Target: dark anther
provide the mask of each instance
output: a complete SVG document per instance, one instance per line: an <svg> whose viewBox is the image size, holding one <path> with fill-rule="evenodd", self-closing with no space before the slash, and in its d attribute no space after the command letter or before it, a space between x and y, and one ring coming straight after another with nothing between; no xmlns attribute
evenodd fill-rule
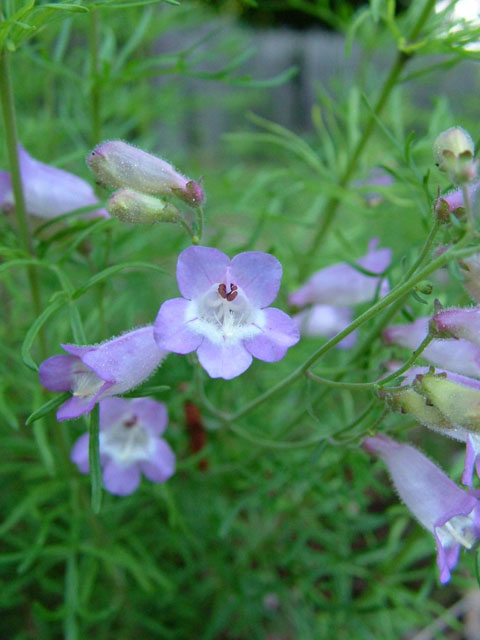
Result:
<svg viewBox="0 0 480 640"><path fill-rule="evenodd" d="M124 421L123 424L125 428L130 428L134 426L137 422L137 416L133 415L132 418L129 419Z"/></svg>
<svg viewBox="0 0 480 640"><path fill-rule="evenodd" d="M230 291L228 292L225 284L221 283L218 287L218 292L220 296L230 302L236 298L238 294L238 287L232 283L230 283Z"/></svg>

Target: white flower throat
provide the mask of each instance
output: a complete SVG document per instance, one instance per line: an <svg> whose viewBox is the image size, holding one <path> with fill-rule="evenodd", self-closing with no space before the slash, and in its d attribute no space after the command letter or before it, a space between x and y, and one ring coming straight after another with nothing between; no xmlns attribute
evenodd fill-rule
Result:
<svg viewBox="0 0 480 640"><path fill-rule="evenodd" d="M138 421L137 416L132 415L100 433L100 452L109 456L117 463L124 466L143 460L148 459L155 444L151 435Z"/></svg>
<svg viewBox="0 0 480 640"><path fill-rule="evenodd" d="M261 321L261 311L254 308L240 288L233 283L227 285L221 283L212 286L201 298L196 301L196 315L201 322L198 331L209 336L214 332L226 339L236 338L241 339L255 335L260 329L252 323Z"/></svg>
<svg viewBox="0 0 480 640"><path fill-rule="evenodd" d="M474 545L477 537L475 530L473 512L467 515L460 515L454 516L443 525L437 528L437 532L441 541L444 546L449 547L457 543L461 544L461 545L470 550Z"/></svg>

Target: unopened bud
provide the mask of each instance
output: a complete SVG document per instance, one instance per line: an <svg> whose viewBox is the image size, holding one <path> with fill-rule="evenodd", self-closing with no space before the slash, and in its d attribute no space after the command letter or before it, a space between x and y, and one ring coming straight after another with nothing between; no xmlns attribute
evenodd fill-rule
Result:
<svg viewBox="0 0 480 640"><path fill-rule="evenodd" d="M400 391L389 394L392 408L399 410L410 415L423 425L430 428L445 431L450 430L454 428L450 421L434 406L428 403L426 398L411 387L406 387L405 390Z"/></svg>
<svg viewBox="0 0 480 640"><path fill-rule="evenodd" d="M109 141L100 144L87 156L87 163L101 184L111 188L127 187L143 193L168 195L173 194L192 205L200 205L204 199L204 193L201 184L188 178L177 172L171 164L155 156L122 141Z"/></svg>
<svg viewBox="0 0 480 640"><path fill-rule="evenodd" d="M473 141L469 133L460 127L453 127L441 133L434 142L434 153L435 161L440 171L448 173L453 182L457 184L461 184L473 180L476 174L477 166L477 162L473 158L475 150Z"/></svg>
<svg viewBox="0 0 480 640"><path fill-rule="evenodd" d="M112 216L124 222L140 224L154 224L160 222L178 222L181 216L179 210L174 206L155 197L137 192L131 189L121 189L112 195L107 204L107 209Z"/></svg>
<svg viewBox="0 0 480 640"><path fill-rule="evenodd" d="M470 431L477 432L480 430L480 390L471 386L465 386L452 381L442 374L438 375L428 374L423 376L420 382L419 387L432 406L442 414L444 421L449 422L456 428L462 428ZM472 381L472 385L476 383L480 388L480 382L476 381Z"/></svg>

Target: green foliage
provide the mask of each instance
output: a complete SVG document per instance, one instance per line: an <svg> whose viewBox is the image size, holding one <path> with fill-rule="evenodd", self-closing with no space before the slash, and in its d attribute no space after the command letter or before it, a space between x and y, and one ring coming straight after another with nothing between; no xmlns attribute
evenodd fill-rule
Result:
<svg viewBox="0 0 480 640"><path fill-rule="evenodd" d="M415 3L399 17L392 2L375 0L348 20L347 50L355 40L367 54L366 70L347 86L317 86L310 133L300 135L255 113L260 88L265 92L292 77L293 69L259 80L248 69L251 52L245 41L209 30L184 49L159 54L157 40L177 29L205 27L212 17L195 3L140 0L49 3L6 0L0 25L0 46L11 53L20 140L35 157L89 178L82 158L99 139L123 138L148 150L159 148L158 123L174 128L191 107L182 87L188 78L231 85L249 108L236 131L225 136L223 147L212 154L173 149L171 157L187 176L205 176L207 232L202 242L232 255L243 250L269 251L283 263L284 276L276 306L287 309L287 295L317 269L342 260L354 265L373 235L395 251L389 274L393 296L357 307L358 341L354 350L338 350L321 338L305 338L275 365L256 361L244 375L232 381L211 380L192 356L169 355L162 367L129 397L152 396L168 405L169 421L166 438L178 456L177 474L162 486L143 481L137 493L121 499L102 491L98 445L98 415L57 424L54 414L66 395L48 393L38 385L38 362L60 351L60 342L94 344L132 328L152 323L162 302L178 295L174 276L177 255L191 240L180 226L133 227L114 220L88 220L74 212L53 221L33 223L34 257L20 243L13 213L0 218L1 373L0 378L2 521L0 528L2 574L0 636L14 640L169 638L234 639L405 638L437 619L461 635L461 625L448 608L473 586L479 562L464 554L449 587L438 587L432 537L420 529L394 495L382 466L373 463L359 446L363 437L378 430L412 438L459 478L458 446L425 431L401 415L388 412L379 393L382 363L395 358L407 363L412 352L383 345L380 332L388 323L432 313L434 297L446 304L467 304L456 259L433 253L431 206L439 187L449 187L433 165L430 148L437 133L459 121L478 138L477 122L441 97L421 110L411 99L410 87L479 54L463 47L478 37L478 28L464 25L460 31L445 31L445 15L430 12L415 37L410 37L427 2ZM392 80L387 108L377 109L384 77L369 72L372 37L382 53L395 51L419 59ZM396 180L390 188L378 187L384 202L371 208L363 197L370 187L351 184L367 176L373 166L383 166ZM81 476L69 459L72 442L89 429L91 476ZM185 415L187 401L199 407L206 445L195 452ZM452 245L465 231L460 222L435 231L438 244ZM37 274L42 306L37 314L30 296L31 270ZM435 267L448 263L452 277L446 286L437 283ZM328 382L320 384L302 374L307 368ZM457 251L474 251L466 242ZM321 358L304 367L316 352Z"/></svg>

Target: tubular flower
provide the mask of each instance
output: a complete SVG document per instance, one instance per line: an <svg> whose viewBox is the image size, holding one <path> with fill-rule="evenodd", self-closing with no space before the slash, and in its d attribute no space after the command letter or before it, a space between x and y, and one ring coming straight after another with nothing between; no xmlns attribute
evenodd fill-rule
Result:
<svg viewBox="0 0 480 640"><path fill-rule="evenodd" d="M87 163L101 184L114 188L126 187L145 194L170 194L175 195L191 205L199 205L205 200L204 192L201 184L182 175L168 162L122 141L108 141L100 144L87 156Z"/></svg>
<svg viewBox="0 0 480 640"><path fill-rule="evenodd" d="M421 358L434 365L455 373L480 378L480 347L473 344L467 340L463 339L456 340L452 339L434 339L421 354ZM384 339L388 344L393 343L414 350L418 347L427 335L430 318L426 317L418 319L411 324L395 325L384 330L383 335Z"/></svg>
<svg viewBox="0 0 480 640"><path fill-rule="evenodd" d="M50 166L32 158L20 144L18 148L20 170L27 213L37 217L49 219L81 208L99 204L92 188L87 182L72 173ZM6 209L14 206L14 199L11 182L10 173L1 171L0 176L0 207ZM106 209L100 208L83 215L87 217L110 217Z"/></svg>
<svg viewBox="0 0 480 640"><path fill-rule="evenodd" d="M100 402L100 423L99 446L103 480L106 490L113 494L122 496L132 494L138 488L142 472L148 480L157 483L164 482L173 475L175 468L175 455L165 440L161 436L167 427L167 413L166 406L149 398L132 399L114 398L106 398ZM81 473L89 473L89 434L85 433L76 440L71 452L71 459L78 467Z"/></svg>
<svg viewBox="0 0 480 640"><path fill-rule="evenodd" d="M97 345L89 346L80 346L68 344L60 345L70 355L57 355L49 358L40 364L39 375L42 385L52 391L71 391L73 395L57 410L57 420L73 419L91 411L95 404L104 397L122 394L137 386L150 376L166 356L166 352L158 348L153 338L153 326L150 325L127 333Z"/></svg>
<svg viewBox="0 0 480 640"><path fill-rule="evenodd" d="M480 506L478 500L466 491L461 489L439 468L425 456L412 446L399 443L382 434L364 440L363 445L368 452L379 457L386 463L394 484L401 498L412 513L424 527L433 533L437 546L437 563L440 573L440 583L447 583L450 579L450 571L457 563L461 545L470 550L480 537Z"/></svg>
<svg viewBox="0 0 480 640"><path fill-rule="evenodd" d="M465 208L464 198L462 189L458 189L450 191L436 199L434 205L434 210L436 214L447 220L450 214L453 214L460 218L464 214ZM477 198L480 180L469 185L467 188L471 206L474 207Z"/></svg>
<svg viewBox="0 0 480 640"><path fill-rule="evenodd" d="M179 255L177 266L177 281L182 298L177 298L164 302L159 311L154 327L155 340L160 348L180 354L185 354L196 350L200 363L212 378L231 379L243 373L251 364L252 356L268 362L278 361L283 358L288 348L299 341L299 332L293 320L281 310L267 306L277 297L282 273L282 266L273 255L257 252L247 252L239 254L231 260L218 249L192 245Z"/></svg>
<svg viewBox="0 0 480 640"><path fill-rule="evenodd" d="M445 332L456 338L464 339L480 348L480 307L474 308L456 308L443 311L437 314L432 319L440 331Z"/></svg>
<svg viewBox="0 0 480 640"><path fill-rule="evenodd" d="M289 298L289 304L301 307L310 304L328 304L338 306L351 306L369 301L375 296L378 286L381 297L389 292L388 282L378 277L366 275L347 263L338 263L325 268L317 272L299 289L291 294ZM391 250L387 248L383 249L376 249L379 240L375 238L370 241L367 254L356 263L364 269L380 275L389 266L391 259Z"/></svg>
<svg viewBox="0 0 480 640"><path fill-rule="evenodd" d="M346 263L339 263L322 269L311 276L307 283L289 296L289 304L301 307L313 305L298 314L294 318L303 335L331 338L350 324L353 314L349 307L372 300L377 292L383 297L389 290L388 282L380 277L368 276ZM376 274L381 274L390 265L391 255L391 249L376 249L379 239L371 239L367 254L356 262L360 267ZM352 333L340 342L337 346L341 348L348 348L354 345L356 338L356 333Z"/></svg>

